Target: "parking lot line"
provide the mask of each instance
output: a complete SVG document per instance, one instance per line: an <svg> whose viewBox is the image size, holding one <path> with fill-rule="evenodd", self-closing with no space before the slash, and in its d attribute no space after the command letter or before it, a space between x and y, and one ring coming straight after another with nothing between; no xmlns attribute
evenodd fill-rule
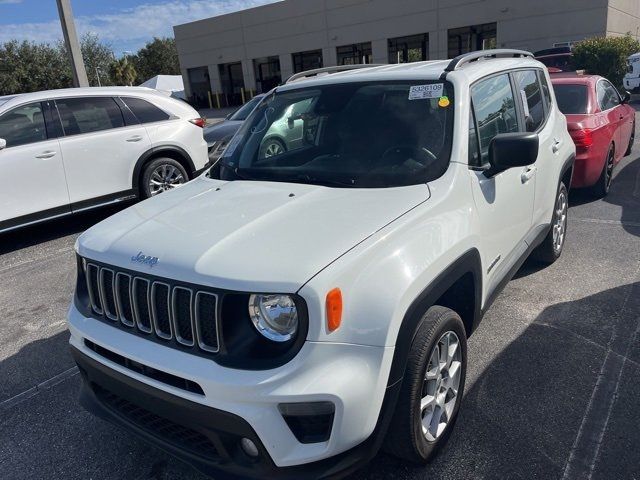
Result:
<svg viewBox="0 0 640 480"><path fill-rule="evenodd" d="M0 411L4 412L17 405L35 396L41 392L45 391L74 376L80 372L75 366L42 382L10 398L5 400L0 403Z"/></svg>

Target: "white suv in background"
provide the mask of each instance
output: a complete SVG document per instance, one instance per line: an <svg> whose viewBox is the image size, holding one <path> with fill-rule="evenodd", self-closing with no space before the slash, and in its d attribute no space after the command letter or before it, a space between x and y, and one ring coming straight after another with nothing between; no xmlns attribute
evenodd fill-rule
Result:
<svg viewBox="0 0 640 480"><path fill-rule="evenodd" d="M106 87L56 90L0 97L0 166L6 177L0 192L0 232L52 218L132 198L146 198L182 184L195 177L208 164L207 147L203 135L204 121L192 107L183 102L163 95L151 89L134 87Z"/></svg>
<svg viewBox="0 0 640 480"><path fill-rule="evenodd" d="M345 475L373 457L381 446L396 456L418 463L425 463L449 437L462 401L467 364L467 340L499 292L532 252L542 262L553 263L562 253L567 223L567 188L572 176L575 148L555 99L546 68L525 51L490 50L467 54L453 60L382 66L336 67L295 76L266 96L242 125L214 169L185 186L121 212L85 232L77 241L78 283L68 318L72 351L83 377L82 404L95 414L124 427L219 479L220 470L241 478L333 478ZM274 127L301 122L301 135L277 153L264 151Z"/></svg>

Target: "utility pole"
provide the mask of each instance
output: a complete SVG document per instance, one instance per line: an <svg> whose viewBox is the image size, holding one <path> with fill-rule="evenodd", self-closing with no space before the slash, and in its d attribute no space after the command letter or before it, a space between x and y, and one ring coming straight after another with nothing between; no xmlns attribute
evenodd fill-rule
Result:
<svg viewBox="0 0 640 480"><path fill-rule="evenodd" d="M70 57L74 87L88 87L89 85L80 47L75 27L70 0L56 0L66 47Z"/></svg>

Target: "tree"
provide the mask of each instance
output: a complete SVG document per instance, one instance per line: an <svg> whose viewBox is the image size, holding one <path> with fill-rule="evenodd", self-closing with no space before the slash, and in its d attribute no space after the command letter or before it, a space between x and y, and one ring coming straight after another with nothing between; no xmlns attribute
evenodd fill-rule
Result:
<svg viewBox="0 0 640 480"><path fill-rule="evenodd" d="M126 57L111 62L110 73L112 79L116 85L124 85L131 86L136 79L136 70L133 64Z"/></svg>
<svg viewBox="0 0 640 480"><path fill-rule="evenodd" d="M640 42L632 38L629 33L625 36L621 37L596 37L584 40L576 44L572 50L575 67L579 70L586 70L588 73L600 75L608 79L619 88L623 88L623 78L627 70L627 57L634 53L640 52Z"/></svg>
<svg viewBox="0 0 640 480"><path fill-rule="evenodd" d="M105 86L113 85L113 81L109 74L109 68L115 57L111 45L101 42L99 38L96 34L88 33L81 37L81 49L90 86L96 86L100 85Z"/></svg>
<svg viewBox="0 0 640 480"><path fill-rule="evenodd" d="M137 53L132 59L138 74L137 79L138 84L143 82L157 75L180 75L180 69L177 49L173 38L156 38L149 42L141 49Z"/></svg>

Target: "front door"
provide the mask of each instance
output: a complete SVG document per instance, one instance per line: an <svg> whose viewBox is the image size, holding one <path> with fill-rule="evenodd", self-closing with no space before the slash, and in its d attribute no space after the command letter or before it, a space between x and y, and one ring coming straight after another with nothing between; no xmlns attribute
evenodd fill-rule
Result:
<svg viewBox="0 0 640 480"><path fill-rule="evenodd" d="M69 212L69 200L61 150L58 139L48 137L43 112L43 106L39 101L17 107L0 116L0 138L6 142L6 146L0 150L0 169L3 173L3 181L0 190L0 230L16 225Z"/></svg>
<svg viewBox="0 0 640 480"><path fill-rule="evenodd" d="M471 89L473 106L469 129L470 167L470 175L473 195L480 223L481 234L479 240L482 244L482 264L488 279L484 286L486 294L490 293L502 279L512 266L527 250L526 236L531 231L536 179L535 166L512 168L492 176L485 175L491 141L497 134L518 132L521 128L520 115L516 106L516 98L509 74L501 74L478 82Z"/></svg>
<svg viewBox="0 0 640 480"><path fill-rule="evenodd" d="M59 98L56 103L62 122L65 135L60 140L69 191L71 205L78 208L90 205L84 202L100 203L122 196L131 195L134 166L138 160L151 146L148 134L143 125L126 125L120 108L113 98L109 97Z"/></svg>

